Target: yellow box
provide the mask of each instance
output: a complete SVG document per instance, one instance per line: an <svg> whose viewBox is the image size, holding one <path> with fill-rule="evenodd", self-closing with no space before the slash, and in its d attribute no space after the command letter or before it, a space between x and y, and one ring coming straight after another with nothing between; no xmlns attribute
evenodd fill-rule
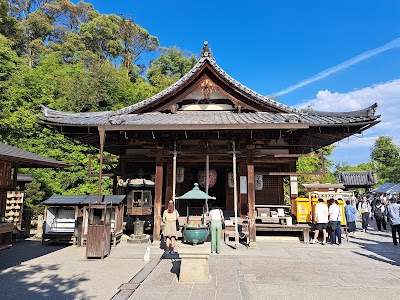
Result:
<svg viewBox="0 0 400 300"><path fill-rule="evenodd" d="M310 222L311 206L310 200L307 198L296 198L296 199L292 201L292 212L296 217L297 222L300 223L308 223Z"/></svg>

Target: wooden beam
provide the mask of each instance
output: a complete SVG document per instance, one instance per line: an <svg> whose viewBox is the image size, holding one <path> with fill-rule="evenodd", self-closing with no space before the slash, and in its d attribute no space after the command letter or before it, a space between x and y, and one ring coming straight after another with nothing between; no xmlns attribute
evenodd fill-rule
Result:
<svg viewBox="0 0 400 300"><path fill-rule="evenodd" d="M254 149L248 149L247 162L247 181L248 205L249 209L248 213L249 221L249 238L250 240L249 247L256 247L256 238L255 215L255 187L254 183L255 179L254 169L253 156Z"/></svg>
<svg viewBox="0 0 400 300"><path fill-rule="evenodd" d="M155 191L154 215L153 241L154 246L160 245L161 222L162 197L163 177L163 147L158 147L156 151L157 152L156 157L156 168Z"/></svg>
<svg viewBox="0 0 400 300"><path fill-rule="evenodd" d="M274 157L277 158L290 158L303 157L307 157L320 156L317 154L313 153L310 153L306 154L275 154Z"/></svg>
<svg viewBox="0 0 400 300"><path fill-rule="evenodd" d="M322 176L325 175L321 172L308 173L296 172L270 172L266 174L268 175L275 176Z"/></svg>
<svg viewBox="0 0 400 300"><path fill-rule="evenodd" d="M100 142L100 159L99 168L98 187L98 192L97 203L98 205L101 201L102 191L102 177L103 157L104 150L105 136L105 131L104 127L100 126L98 127Z"/></svg>
<svg viewBox="0 0 400 300"><path fill-rule="evenodd" d="M310 124L304 123L269 123L247 124L237 123L235 124L156 124L136 125L132 124L124 125L103 125L107 131L151 131L162 131L162 132L174 130L177 131L195 131L200 132L206 130L211 130L215 131L220 130L230 130L234 129L238 130L279 129L285 130L304 129L308 129Z"/></svg>

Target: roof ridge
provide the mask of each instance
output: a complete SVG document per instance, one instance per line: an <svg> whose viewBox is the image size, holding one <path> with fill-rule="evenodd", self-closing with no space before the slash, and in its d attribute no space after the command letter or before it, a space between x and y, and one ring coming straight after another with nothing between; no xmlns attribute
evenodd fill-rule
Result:
<svg viewBox="0 0 400 300"><path fill-rule="evenodd" d="M376 109L377 107L377 103L374 103L368 107L360 110L343 112L334 112L320 111L308 110L306 109L300 110L300 113L317 116L366 116L370 117L375 116Z"/></svg>

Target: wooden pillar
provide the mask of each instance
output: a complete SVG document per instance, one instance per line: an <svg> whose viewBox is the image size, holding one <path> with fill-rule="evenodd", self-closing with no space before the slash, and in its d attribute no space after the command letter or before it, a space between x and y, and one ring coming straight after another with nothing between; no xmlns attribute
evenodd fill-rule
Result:
<svg viewBox="0 0 400 300"><path fill-rule="evenodd" d="M164 204L166 208L169 200L173 199L173 187L174 189L173 180L173 161L172 161L168 159L166 162L166 181L165 200ZM180 207L176 207L177 209Z"/></svg>
<svg viewBox="0 0 400 300"><path fill-rule="evenodd" d="M162 198L163 176L163 147L157 147L156 160L156 168L155 191L154 215L153 241L153 246L160 246L161 217L162 211Z"/></svg>
<svg viewBox="0 0 400 300"><path fill-rule="evenodd" d="M240 191L240 186L241 182L239 180L239 195L240 209L240 213L242 217L246 217L248 213L248 203L247 194L242 194ZM240 177L245 176L247 176L247 173L245 161L240 161L239 164L239 174L238 178L240 179Z"/></svg>
<svg viewBox="0 0 400 300"><path fill-rule="evenodd" d="M12 191L16 191L17 183L17 177L19 168L19 164L17 163L16 162L13 166L14 169L12 181ZM22 218L22 214L20 217Z"/></svg>
<svg viewBox="0 0 400 300"><path fill-rule="evenodd" d="M256 237L255 216L255 186L254 184L255 180L254 167L253 158L253 154L254 148L247 148L247 182L248 202L248 206L249 212L248 210L249 224L249 238L250 240L249 247L257 247L256 241Z"/></svg>
<svg viewBox="0 0 400 300"><path fill-rule="evenodd" d="M105 135L105 128L103 127L98 127L99 134L100 140L100 159L99 168L98 187L98 196L97 201L98 205L101 201L102 191L102 176L103 158L104 149Z"/></svg>

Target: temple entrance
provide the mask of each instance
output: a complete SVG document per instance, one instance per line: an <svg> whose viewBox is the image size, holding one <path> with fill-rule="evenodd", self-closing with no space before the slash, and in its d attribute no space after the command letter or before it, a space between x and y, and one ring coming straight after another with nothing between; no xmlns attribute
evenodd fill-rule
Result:
<svg viewBox="0 0 400 300"><path fill-rule="evenodd" d="M226 173L225 168L212 168L217 173L215 184L209 187L208 194L212 196L216 197L216 200L209 200L209 207L216 205L222 208L226 208ZM194 183L199 183L201 190L205 192L205 184L200 179L202 175L198 173L204 172L204 167L191 167L190 170L190 187L194 187ZM187 207L185 206L189 205L191 212L196 214L201 215L204 201L197 201L191 200L190 203L185 203L189 200L179 200L179 208Z"/></svg>

